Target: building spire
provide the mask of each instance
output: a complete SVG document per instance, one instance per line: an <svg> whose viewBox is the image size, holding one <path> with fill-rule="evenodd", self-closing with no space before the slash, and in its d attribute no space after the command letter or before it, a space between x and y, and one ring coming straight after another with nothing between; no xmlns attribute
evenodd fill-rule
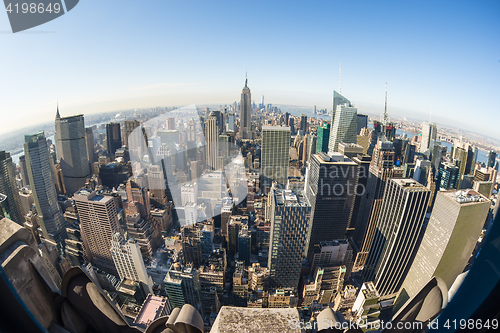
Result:
<svg viewBox="0 0 500 333"><path fill-rule="evenodd" d="M58 105L58 100L57 103L57 108L56 115L56 119L59 119L60 117L60 115Z"/></svg>
<svg viewBox="0 0 500 333"><path fill-rule="evenodd" d="M384 129L387 125L388 120L387 107L387 83L386 81L385 90L385 107L384 112L383 119Z"/></svg>
<svg viewBox="0 0 500 333"><path fill-rule="evenodd" d="M246 70L245 77L245 87L247 87L247 72Z"/></svg>
<svg viewBox="0 0 500 333"><path fill-rule="evenodd" d="M341 95L341 63L339 60L339 92Z"/></svg>

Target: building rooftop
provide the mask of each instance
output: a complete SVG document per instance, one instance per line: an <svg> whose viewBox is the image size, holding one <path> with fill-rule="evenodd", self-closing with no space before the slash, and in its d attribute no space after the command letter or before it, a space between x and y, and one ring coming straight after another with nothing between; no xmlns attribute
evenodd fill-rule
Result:
<svg viewBox="0 0 500 333"><path fill-rule="evenodd" d="M412 179L406 178L400 179L394 178L390 179L395 182L397 184L410 191L419 191L421 190L426 191L430 191L427 188L418 182Z"/></svg>
<svg viewBox="0 0 500 333"><path fill-rule="evenodd" d="M301 332L299 325L293 325L293 323L299 323L301 319L296 308L248 308L223 306L220 311L211 329L210 333L257 332L275 333L290 332Z"/></svg>
<svg viewBox="0 0 500 333"><path fill-rule="evenodd" d="M290 127L288 126L279 126L263 125L262 128L263 132L265 130L277 130L290 131Z"/></svg>
<svg viewBox="0 0 500 333"><path fill-rule="evenodd" d="M89 201L105 203L110 200L114 200L112 196L108 196L98 195L96 191L91 190L84 188L82 188L74 194L74 199L85 201Z"/></svg>
<svg viewBox="0 0 500 333"><path fill-rule="evenodd" d="M358 165L349 158L341 153L337 152L329 152L328 154L321 152L318 154L314 154L314 156L318 159L320 163L325 164L336 164L340 163L344 164L349 163L353 165Z"/></svg>
<svg viewBox="0 0 500 333"><path fill-rule="evenodd" d="M135 319L134 323L141 325L145 328L152 322L159 317L162 316L163 309L164 309L168 300L166 297L152 296L154 295L149 294L147 298L144 302L141 310Z"/></svg>
<svg viewBox="0 0 500 333"><path fill-rule="evenodd" d="M489 201L484 196L477 192L473 190L469 189L465 190L453 191L443 191L443 195L444 194L452 198L457 202L460 204L475 203L480 202L484 202Z"/></svg>
<svg viewBox="0 0 500 333"><path fill-rule="evenodd" d="M308 206L308 203L302 190L297 190L294 192L291 190L279 189L275 189L275 194L276 204L280 206Z"/></svg>

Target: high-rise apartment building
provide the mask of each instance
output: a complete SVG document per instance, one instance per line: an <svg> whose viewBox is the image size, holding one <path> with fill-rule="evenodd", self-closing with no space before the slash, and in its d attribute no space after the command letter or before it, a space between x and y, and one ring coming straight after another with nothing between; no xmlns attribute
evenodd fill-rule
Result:
<svg viewBox="0 0 500 333"><path fill-rule="evenodd" d="M65 223L61 209L57 201L57 194L52 174L47 143L44 133L40 133L31 135L25 135L24 149L31 189L36 207L38 224L42 229L42 233L45 238L55 241L61 249L63 248L66 231Z"/></svg>
<svg viewBox="0 0 500 333"><path fill-rule="evenodd" d="M488 214L490 202L487 198L472 190L465 191L442 191L438 192L434 207L422 241L410 269L402 286L402 294L406 294L409 299L420 291L423 286L435 276L442 278L449 289L458 275L462 273L475 247Z"/></svg>
<svg viewBox="0 0 500 333"><path fill-rule="evenodd" d="M210 169L215 170L221 167L218 162L219 160L219 130L217 118L215 114L213 112L209 115L205 124L205 129L206 151L207 165Z"/></svg>
<svg viewBox="0 0 500 333"><path fill-rule="evenodd" d="M329 144L329 151L334 152L338 152L338 145L340 142L351 143L357 143L357 108L353 107L349 102L344 104L337 105L337 108L335 112L330 133Z"/></svg>
<svg viewBox="0 0 500 333"><path fill-rule="evenodd" d="M64 180L65 188L68 193L74 193L85 185L86 179L90 177L90 171L86 137L86 132L83 115L79 115L61 118L58 110L55 121L55 127L56 155L62 170Z"/></svg>
<svg viewBox="0 0 500 333"><path fill-rule="evenodd" d="M146 269L139 245L136 239L130 237L127 242L118 231L112 235L111 246L110 252L120 279L127 279L141 282L143 283L143 287L147 293L153 293L153 284L151 279L148 275Z"/></svg>
<svg viewBox="0 0 500 333"><path fill-rule="evenodd" d="M330 132L330 123L324 123L320 126L318 126L317 131L317 142L316 151L317 153L322 152L326 153L328 152L328 148Z"/></svg>
<svg viewBox="0 0 500 333"><path fill-rule="evenodd" d="M4 206L8 207L8 211L5 217L6 217L17 223L21 225L24 223L23 212L19 195L19 192L17 188L14 164L12 163L12 159L9 154L4 151L0 151L0 192L8 197L6 199L3 203Z"/></svg>
<svg viewBox="0 0 500 333"><path fill-rule="evenodd" d="M436 140L437 136L437 128L435 122L434 124L424 121L423 125L422 126L422 138L420 146L420 152L425 152L431 148L431 140Z"/></svg>
<svg viewBox="0 0 500 333"><path fill-rule="evenodd" d="M100 195L93 191L82 189L74 194L74 199L80 219L80 226L84 249L85 259L91 262L96 266L108 272L115 272L116 270L110 250L111 248L112 235L119 231L119 225L117 213L117 208L113 197Z"/></svg>
<svg viewBox="0 0 500 333"><path fill-rule="evenodd" d="M241 94L240 113L240 138L245 139L252 139L251 111L251 93L249 88L247 85L247 80L246 78L244 87Z"/></svg>
<svg viewBox="0 0 500 333"><path fill-rule="evenodd" d="M114 156L115 153L117 149L118 149L122 146L121 139L121 135L120 124L118 123L111 123L106 125L106 131L107 149L108 155Z"/></svg>
<svg viewBox="0 0 500 333"><path fill-rule="evenodd" d="M431 195L431 191L412 179L390 179L387 183L381 209L374 236L364 268L363 273L363 281L374 281L375 285L381 296L392 294L398 291L402 284L420 232L423 225L425 215Z"/></svg>
<svg viewBox="0 0 500 333"><path fill-rule="evenodd" d="M269 288L274 289L291 288L296 291L297 290L302 266L302 262L307 252L311 226L310 219L311 207L305 195L301 191L293 192L289 190L285 190L279 189L273 185L268 197L271 202L270 209L271 226L269 250L268 267L270 272L269 277Z"/></svg>
<svg viewBox="0 0 500 333"><path fill-rule="evenodd" d="M290 157L289 153L290 145L290 127L284 126L262 126L262 133L261 164L262 183L264 187L269 186L275 181L283 185L287 184L289 168L289 161Z"/></svg>
<svg viewBox="0 0 500 333"><path fill-rule="evenodd" d="M358 181L358 165L350 159L339 153L321 153L312 155L307 172L305 187L305 194L311 206L311 233L309 245L308 258L312 258L314 246L323 241L330 241L344 238L352 216Z"/></svg>
<svg viewBox="0 0 500 333"><path fill-rule="evenodd" d="M140 126L140 122L136 120L126 120L124 123L124 139L125 145L127 148L131 148L129 145L129 136L136 128ZM176 128L171 128L173 129L175 129ZM170 128L166 128L169 129L171 129Z"/></svg>

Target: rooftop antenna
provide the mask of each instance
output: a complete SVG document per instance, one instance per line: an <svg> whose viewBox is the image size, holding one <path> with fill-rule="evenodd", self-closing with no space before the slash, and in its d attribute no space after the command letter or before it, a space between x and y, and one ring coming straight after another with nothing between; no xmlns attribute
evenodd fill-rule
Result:
<svg viewBox="0 0 500 333"><path fill-rule="evenodd" d="M56 119L60 118L59 108L58 107L58 99L57 101L57 108L56 115Z"/></svg>
<svg viewBox="0 0 500 333"><path fill-rule="evenodd" d="M247 87L247 71L246 69L245 78L245 87Z"/></svg>
<svg viewBox="0 0 500 333"><path fill-rule="evenodd" d="M341 63L339 60L339 92L341 95Z"/></svg>
<svg viewBox="0 0 500 333"><path fill-rule="evenodd" d="M388 126L387 125L388 120L387 107L387 83L386 81L385 90L385 107L384 111L383 120L384 127Z"/></svg>

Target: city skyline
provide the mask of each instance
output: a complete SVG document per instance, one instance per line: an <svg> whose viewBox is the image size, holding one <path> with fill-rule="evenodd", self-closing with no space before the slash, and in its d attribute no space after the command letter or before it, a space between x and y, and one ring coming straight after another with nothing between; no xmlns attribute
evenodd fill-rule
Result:
<svg viewBox="0 0 500 333"><path fill-rule="evenodd" d="M154 2L155 11L144 15L134 15L145 10L133 2L112 17L113 2L99 5L101 10L90 27L87 22L94 10L89 3L82 3L71 14L24 33L0 35L6 51L0 55L5 63L12 64L1 70L2 76L13 79L2 82L0 88L8 94L0 102L5 125L0 128L2 132L52 119L55 100L59 99L67 114L91 114L106 111L174 105L230 103L238 99L244 73L248 69L249 84L258 103L264 94L266 102L274 104L299 105L331 109L333 89L339 90L339 62L343 68L342 94L349 97L361 113L383 113L384 85L388 81L389 114L410 117L418 113L420 119L467 119L468 129L495 137L494 120L500 120L491 106L498 105L498 75L500 67L494 33L500 24L494 20L500 8L496 1L478 4L434 4L430 7L417 4L366 4L362 7L351 4L321 3L306 6L270 4L249 6L245 29L249 34L248 39L234 42L237 29L225 29L225 26L239 26L237 19L241 4L227 3L223 10L201 3L193 5ZM329 14L333 10L353 14L362 24L350 29L350 15L337 15L335 24L329 24ZM362 51L352 52L347 45L344 52L335 49L328 40L341 38ZM22 61L32 50L37 50L40 66ZM247 54L236 51L247 42L255 46L255 51ZM477 109L491 121L485 124L482 117L469 117L470 109ZM207 17L227 22L224 26L202 24ZM0 15L0 31L8 30L7 16ZM151 43L159 45L157 51L143 52L142 48ZM474 98L466 99L456 98L465 91ZM136 25L128 25L128 19L133 19ZM169 24L163 24L165 16L169 18ZM137 45L130 49L130 39ZM190 24L183 24L187 17ZM58 57L52 56L57 49Z"/></svg>
<svg viewBox="0 0 500 333"><path fill-rule="evenodd" d="M2 280L45 330L75 328L71 307L81 315L78 321L92 331L135 330L132 321L155 331L160 318L173 332L190 330L185 319L192 318L200 332L239 331L224 318L231 312L251 330L286 332L284 314L293 332L292 317L300 318L300 331L323 331L325 320L359 329L384 331L384 323L414 322L432 329L455 302L475 304L478 295L490 294L470 315L457 313L461 328L478 315L497 319L500 278L492 270L492 246L500 233L500 138L496 129L500 66L495 33L500 3L487 0L478 4L365 3L330 1L307 3L208 3L196 0L188 4L163 1L124 3L111 0L94 7L89 0L72 10L76 0L62 0L64 17L20 33L5 33L0 13L0 38L6 40L0 54L3 95L0 102L0 257L5 259L0 269ZM127 325L118 324L102 307L104 299ZM481 267L496 289L490 290L482 276L466 288ZM44 4L17 4L31 14L44 10ZM61 293L60 302L50 291Z"/></svg>

